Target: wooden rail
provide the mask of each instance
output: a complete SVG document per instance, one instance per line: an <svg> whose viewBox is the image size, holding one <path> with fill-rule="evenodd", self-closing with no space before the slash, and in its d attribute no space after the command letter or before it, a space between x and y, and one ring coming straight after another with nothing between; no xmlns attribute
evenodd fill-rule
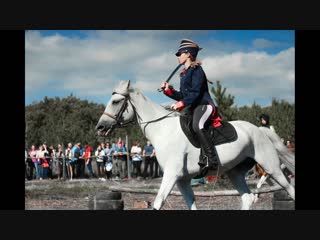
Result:
<svg viewBox="0 0 320 240"><path fill-rule="evenodd" d="M236 190L222 190L216 191L212 190L214 191L194 191L195 196L207 197L220 196L234 196L239 195L238 191ZM133 188L117 186L110 186L110 190L118 192L136 193L153 194L157 194L159 189L149 189ZM279 185L274 185L276 186L265 187L258 189L252 189L251 192L255 194L258 193L262 193L273 192L281 189L283 188ZM178 191L171 191L170 195L181 196L181 193Z"/></svg>

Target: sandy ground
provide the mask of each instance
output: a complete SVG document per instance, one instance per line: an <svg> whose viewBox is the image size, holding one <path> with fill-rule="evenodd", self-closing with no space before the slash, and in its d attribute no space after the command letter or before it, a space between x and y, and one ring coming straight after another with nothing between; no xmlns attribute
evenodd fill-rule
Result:
<svg viewBox="0 0 320 240"><path fill-rule="evenodd" d="M88 205L90 197L94 196L97 192L110 191L109 187L121 187L158 190L162 179L158 178L159 179L141 180L132 179L130 180L113 180L101 181L97 179L76 179L72 181L52 180L34 180L25 182L25 210L89 210ZM206 197L196 196L196 202L199 210L239 210L241 207L241 200L239 195L235 196L216 196ZM134 193L122 192L122 199L124 202L124 210L143 210L134 207L135 203L143 201L149 203L151 207L156 195L155 193ZM204 184L197 184L192 187L195 192L200 191L231 190L233 189L228 179L220 179ZM163 210L187 210L187 206L182 196L169 195L162 209ZM252 210L272 210L272 203L273 193L261 193L258 200L253 206ZM255 182L248 185L251 189L255 187ZM176 187L172 190L177 191Z"/></svg>

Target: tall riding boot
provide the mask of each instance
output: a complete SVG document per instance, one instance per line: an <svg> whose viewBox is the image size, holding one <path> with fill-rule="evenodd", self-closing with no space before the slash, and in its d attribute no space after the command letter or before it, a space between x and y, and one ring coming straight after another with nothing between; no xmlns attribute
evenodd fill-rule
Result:
<svg viewBox="0 0 320 240"><path fill-rule="evenodd" d="M199 140L201 145L201 149L203 150L205 156L203 156L199 163L198 163L201 168L206 168L214 170L217 169L218 163L218 156L214 145L212 142L208 132L204 129L201 129L198 133L197 135L198 139Z"/></svg>

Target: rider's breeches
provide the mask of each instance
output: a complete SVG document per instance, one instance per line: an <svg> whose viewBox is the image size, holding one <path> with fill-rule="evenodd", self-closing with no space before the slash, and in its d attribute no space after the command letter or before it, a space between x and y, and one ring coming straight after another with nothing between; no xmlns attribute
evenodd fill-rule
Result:
<svg viewBox="0 0 320 240"><path fill-rule="evenodd" d="M197 133L202 129L204 128L207 123L209 123L210 118L213 111L213 107L210 105L199 105L194 109L193 116L193 121L192 126L195 133Z"/></svg>

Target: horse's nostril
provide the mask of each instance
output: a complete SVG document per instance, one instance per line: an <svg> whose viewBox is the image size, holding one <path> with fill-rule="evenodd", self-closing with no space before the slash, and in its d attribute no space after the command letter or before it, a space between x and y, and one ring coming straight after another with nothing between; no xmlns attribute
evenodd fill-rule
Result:
<svg viewBox="0 0 320 240"><path fill-rule="evenodd" d="M96 128L96 130L101 131L102 131L106 128L105 127L104 125L98 125Z"/></svg>

